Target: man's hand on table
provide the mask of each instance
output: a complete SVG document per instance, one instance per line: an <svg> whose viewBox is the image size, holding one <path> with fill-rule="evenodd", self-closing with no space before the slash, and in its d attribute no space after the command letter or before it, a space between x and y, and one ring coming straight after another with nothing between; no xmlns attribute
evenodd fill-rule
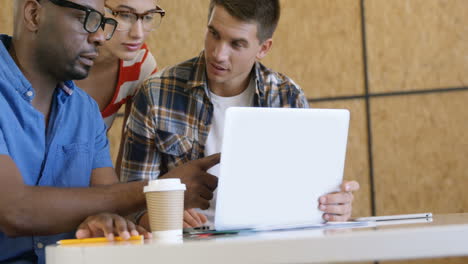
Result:
<svg viewBox="0 0 468 264"><path fill-rule="evenodd" d="M123 217L116 214L105 213L101 213L101 214L90 216L85 219L80 225L77 229L76 236L78 239L96 237L106 237L110 241L114 240L114 237L117 235L123 238L123 239L127 239L131 236L144 235L145 239L151 238L151 234L147 230L140 226L135 224L129 220Z"/></svg>
<svg viewBox="0 0 468 264"><path fill-rule="evenodd" d="M192 160L173 169L160 177L161 179L166 178L179 178L186 186L184 201L184 208L194 208L209 209L209 202L213 197L213 191L217 188L218 178L208 173L206 171L220 162L220 154L213 154L213 155L196 160Z"/></svg>
<svg viewBox="0 0 468 264"><path fill-rule="evenodd" d="M340 187L340 192L332 193L323 196L319 198L319 209L324 211L323 218L328 221L347 221L351 217L352 211L352 202L354 198L352 192L358 191L360 187L358 182L354 181L344 181Z"/></svg>

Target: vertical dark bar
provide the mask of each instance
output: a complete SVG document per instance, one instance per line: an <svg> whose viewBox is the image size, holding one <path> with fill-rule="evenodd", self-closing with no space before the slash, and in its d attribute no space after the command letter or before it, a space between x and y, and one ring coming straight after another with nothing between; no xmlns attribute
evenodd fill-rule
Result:
<svg viewBox="0 0 468 264"><path fill-rule="evenodd" d="M367 121L368 143L369 169L371 204L372 215L376 215L376 210L375 191L373 158L372 143L372 136L371 115L370 102L371 98L369 88L369 76L368 69L367 44L366 27L365 4L365 0L361 0L361 15L362 37L363 56L364 72L365 92L366 114Z"/></svg>

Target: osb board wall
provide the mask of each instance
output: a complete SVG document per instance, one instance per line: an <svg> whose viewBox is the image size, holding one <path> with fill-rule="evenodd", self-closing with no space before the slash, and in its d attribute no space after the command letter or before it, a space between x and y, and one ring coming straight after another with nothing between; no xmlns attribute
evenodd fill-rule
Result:
<svg viewBox="0 0 468 264"><path fill-rule="evenodd" d="M462 106L467 98L468 68L468 0L282 0L283 16L276 33L273 49L263 63L290 76L303 87L313 107L334 108L349 108L352 113L345 174L346 179L359 179L362 189L356 196L355 215L370 215L373 203L377 214L429 211L436 213L468 212L468 194L463 191L467 176L468 166L466 162L468 153L465 121L467 116ZM161 27L150 36L148 43L161 68L168 66L197 55L203 47L203 39L207 17L208 0L159 0L160 4L167 12ZM0 32L11 33L11 8L13 0L2 0L3 7L0 11ZM114 158L119 141L121 119L110 132ZM443 93L449 88L459 88L459 91ZM410 94L428 90L428 94ZM432 263L444 263L441 259Z"/></svg>
<svg viewBox="0 0 468 264"><path fill-rule="evenodd" d="M282 17L274 37L273 51L264 60L266 65L291 77L303 88L307 96L311 98L318 98L360 94L364 93L364 83L362 63L361 26L359 1L353 0L287 0L282 2Z"/></svg>
<svg viewBox="0 0 468 264"><path fill-rule="evenodd" d="M365 5L365 26L366 30L368 89L372 95L388 94L384 97L371 97L369 110L372 144L373 177L375 189L375 211L378 215L417 212L452 213L468 212L468 193L463 189L468 179L467 167L468 149L467 127L466 122L468 115L464 107L468 98L468 26L468 0L366 0ZM383 263L467 263L467 258L442 259L392 262ZM453 92L443 92L458 88Z"/></svg>
<svg viewBox="0 0 468 264"><path fill-rule="evenodd" d="M367 41L369 49L369 74L370 88L372 92L383 92L450 87L468 87L468 76L467 72L468 66L468 0L371 0L365 1L366 13Z"/></svg>
<svg viewBox="0 0 468 264"><path fill-rule="evenodd" d="M158 4L166 11L166 15L163 20L160 27L152 33L147 42L151 48L160 68L168 67L196 56L202 51L204 43L204 36L206 29L206 25L207 21L209 0L198 0L194 1L186 0L158 0Z"/></svg>
<svg viewBox="0 0 468 264"><path fill-rule="evenodd" d="M0 0L2 8L0 10L0 33L4 34L8 34L11 35L13 30L13 19L11 14L13 13L13 1L15 0Z"/></svg>
<svg viewBox="0 0 468 264"><path fill-rule="evenodd" d="M305 91L310 97L324 97L360 94L364 93L362 67L356 67L362 64L360 10L359 1L353 0L296 0L292 1L282 1L282 18L274 37L274 43L270 54L265 58L264 63L275 70L282 72L293 78ZM160 5L168 12L159 30L150 35L149 42L161 68L172 65L195 56L202 50L208 14L208 0L199 1L181 0L159 0Z"/></svg>
<svg viewBox="0 0 468 264"><path fill-rule="evenodd" d="M390 98L380 98L372 101L371 112L374 119L372 130L375 150L374 155L374 161L375 175L385 175L385 177L375 177L377 213L382 214L408 213L417 211L439 213L459 213L468 211L468 201L465 188L468 178L467 172L468 150L468 111L464 110L468 99L468 91L450 93L403 96L397 96Z"/></svg>
<svg viewBox="0 0 468 264"><path fill-rule="evenodd" d="M468 96L468 91L461 91L452 93L403 96L397 96L390 98L381 98L372 100L371 113L373 119L372 134L374 138L374 167L376 191L377 214L381 215L417 212L450 213L467 212L468 208L467 192L465 187L467 182L468 138L467 129L468 112L464 111ZM468 263L468 258L424 261L398 262L396 263ZM384 262L389 264L394 262Z"/></svg>
<svg viewBox="0 0 468 264"><path fill-rule="evenodd" d="M398 0L392 1L374 0L365 2L366 40L368 51L368 62L369 90L374 94L383 93L429 91L433 89L445 90L460 87L457 92L445 93L437 91L430 93L372 98L370 113L372 128L376 210L378 214L423 211L431 211L437 213L464 212L468 211L468 196L459 185L463 186L468 178L465 161L468 156L468 139L465 135L467 114L463 107L468 94L466 90L468 81L468 48L467 44L468 1L460 0L414 0L410 1Z"/></svg>

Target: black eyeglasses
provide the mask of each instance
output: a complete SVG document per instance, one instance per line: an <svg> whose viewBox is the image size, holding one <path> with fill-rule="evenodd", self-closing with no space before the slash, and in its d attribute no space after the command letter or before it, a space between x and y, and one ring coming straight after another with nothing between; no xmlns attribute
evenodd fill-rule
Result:
<svg viewBox="0 0 468 264"><path fill-rule="evenodd" d="M117 31L126 31L130 30L135 23L140 19L141 19L143 25L143 29L148 32L154 30L159 27L163 17L165 16L165 11L157 5L155 9L148 11L144 13L138 13L130 11L117 11L110 7L106 5L105 7L106 11L111 14L117 19L118 23Z"/></svg>
<svg viewBox="0 0 468 264"><path fill-rule="evenodd" d="M70 8L85 11L86 15L83 24L85 30L89 33L94 33L98 31L101 26L105 34L106 41L107 40L111 39L117 27L118 23L115 19L109 18L104 17L104 15L98 11L66 0L51 0L49 1L58 6Z"/></svg>

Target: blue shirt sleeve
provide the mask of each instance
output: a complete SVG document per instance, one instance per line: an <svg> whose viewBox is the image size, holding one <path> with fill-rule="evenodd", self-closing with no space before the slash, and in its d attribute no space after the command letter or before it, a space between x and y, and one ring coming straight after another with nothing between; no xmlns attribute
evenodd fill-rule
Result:
<svg viewBox="0 0 468 264"><path fill-rule="evenodd" d="M0 127L0 155L9 155L9 151L8 151L6 143L4 137L3 132Z"/></svg>
<svg viewBox="0 0 468 264"><path fill-rule="evenodd" d="M95 155L94 158L92 170L93 169L109 167L114 167L111 159L110 152L109 142L107 136L107 128L99 112L99 116L96 120L96 134L94 150Z"/></svg>

